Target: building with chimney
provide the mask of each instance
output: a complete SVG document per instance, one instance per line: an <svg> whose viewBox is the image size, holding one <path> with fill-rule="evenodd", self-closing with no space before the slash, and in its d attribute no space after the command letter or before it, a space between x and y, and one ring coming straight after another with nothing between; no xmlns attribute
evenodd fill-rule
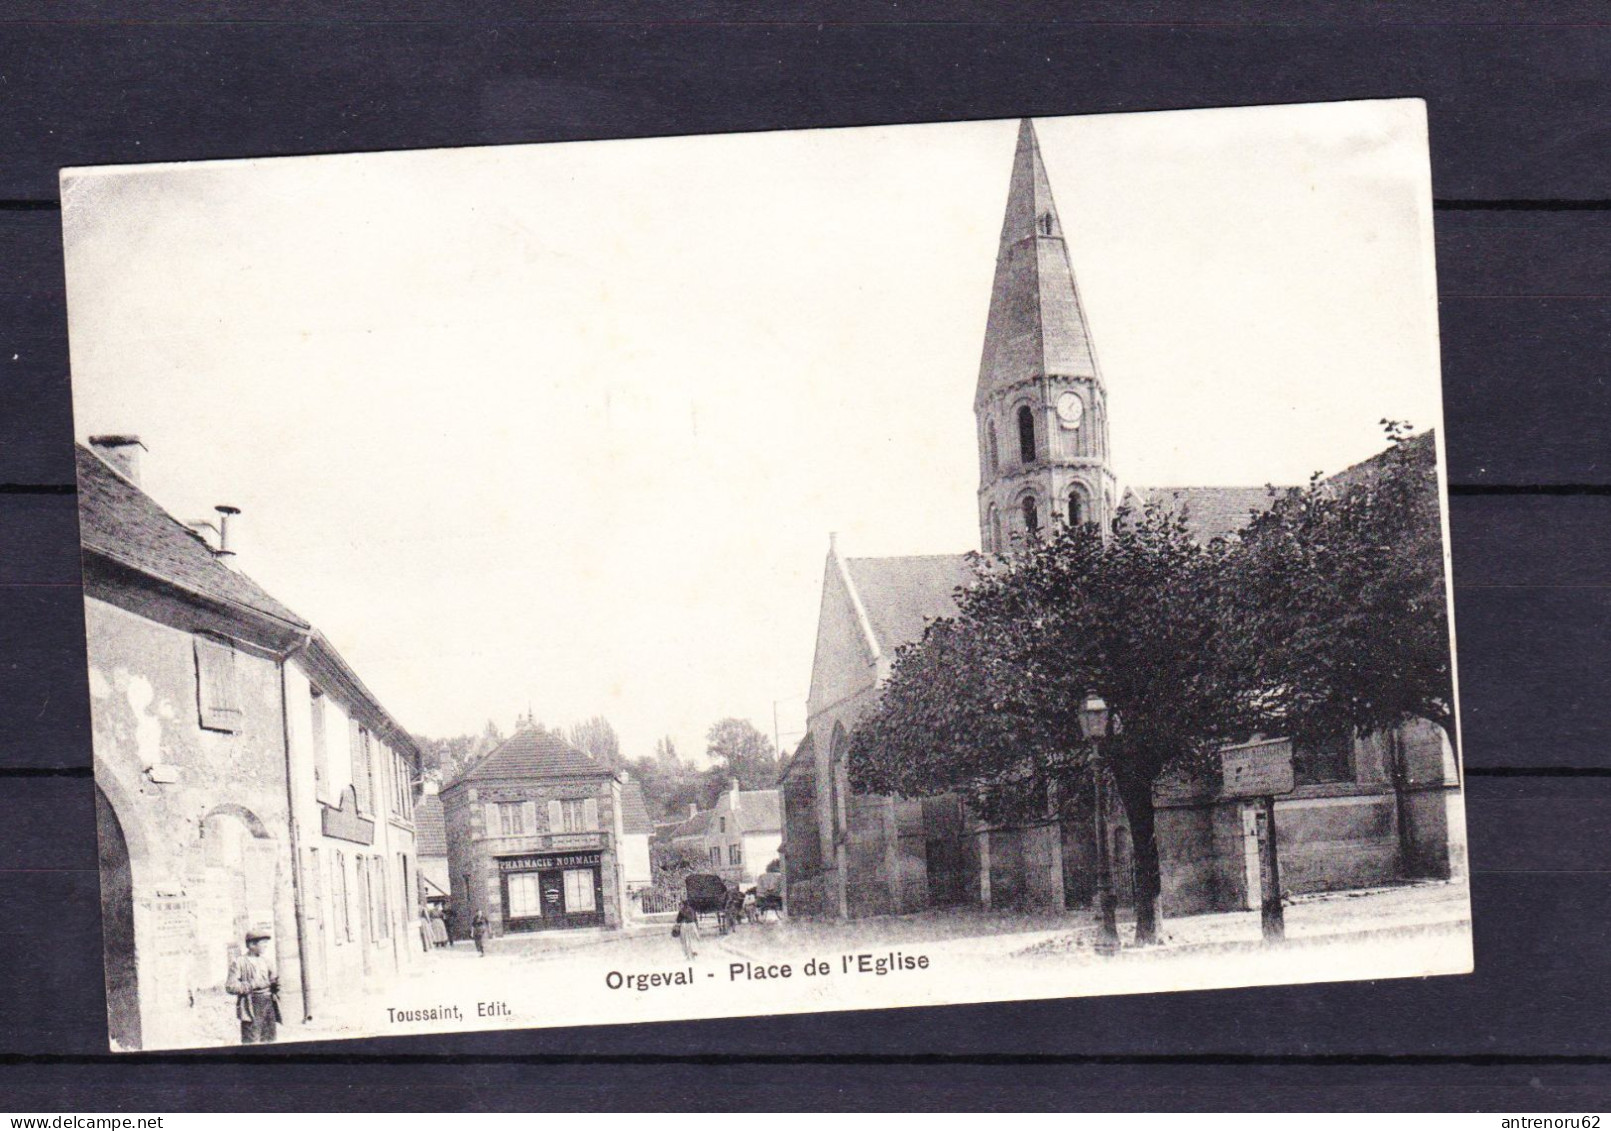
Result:
<svg viewBox="0 0 1611 1131"><path fill-rule="evenodd" d="M413 810L420 751L323 635L238 569L228 544L230 508L221 508L211 538L177 520L140 489L137 438L111 435L76 449L109 1025L117 1049L169 1048L238 1042L233 1002L222 986L248 930L267 930L280 979L286 1024L329 1019L421 958L408 939L417 915L418 885Z"/></svg>
<svg viewBox="0 0 1611 1131"><path fill-rule="evenodd" d="M807 734L781 772L786 896L791 914L851 917L956 905L1053 908L1084 906L1095 893L1096 832L1089 799L1069 800L1058 814L1029 825L992 826L977 818L958 797L901 798L854 794L847 779L848 737L887 679L896 649L921 637L929 621L956 613L955 593L973 582L973 565L968 554L875 558L845 556L830 535L807 708ZM1266 487L1135 488L1121 494L1111 463L1106 384L1033 125L1021 121L1008 190L974 402L980 478L977 500L981 550L988 555L1007 555L1038 534L1063 524L1111 525L1120 501L1160 504L1178 513L1195 538L1231 537L1274 499ZM1292 750L1295 788L1277 803L1283 885L1294 892L1365 886L1415 877L1447 877L1463 868L1458 773L1442 730L1417 722L1395 732ZM1173 913L1258 906L1255 816L1246 802L1205 797L1176 782L1157 793L1164 910ZM1105 828L1123 900L1130 898L1131 837L1122 810L1114 806ZM1435 458L1430 435L1417 439L1416 459ZM1368 461L1335 477L1339 484L1370 471Z"/></svg>
<svg viewBox="0 0 1611 1131"><path fill-rule="evenodd" d="M777 790L743 790L735 777L710 810L695 810L672 834L672 845L703 864L700 869L742 887L753 886L757 878L778 855L782 839L781 795Z"/></svg>
<svg viewBox="0 0 1611 1131"><path fill-rule="evenodd" d="M625 919L628 860L640 837L646 866L648 828L633 832L629 849L622 781L616 773L557 734L528 724L444 786L440 794L446 824L454 933L466 938L475 912L486 914L494 936L547 930L589 928L620 929ZM647 813L631 821L634 830L647 824Z"/></svg>

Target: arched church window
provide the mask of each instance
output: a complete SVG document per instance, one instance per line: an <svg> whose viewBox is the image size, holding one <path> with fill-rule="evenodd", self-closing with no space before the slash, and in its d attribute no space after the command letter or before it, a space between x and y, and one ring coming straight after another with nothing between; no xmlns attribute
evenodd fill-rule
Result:
<svg viewBox="0 0 1611 1131"><path fill-rule="evenodd" d="M1076 485L1070 491L1068 498L1068 521L1070 525L1076 527L1095 520L1091 513L1087 494L1082 488Z"/></svg>
<svg viewBox="0 0 1611 1131"><path fill-rule="evenodd" d="M988 465L989 471L993 474L999 470L999 453L998 440L994 421L990 419L987 423L988 434L987 441Z"/></svg>
<svg viewBox="0 0 1611 1131"><path fill-rule="evenodd" d="M1037 501L1033 495L1025 495L1021 503L1025 533L1031 537L1038 535L1040 524Z"/></svg>
<svg viewBox="0 0 1611 1131"><path fill-rule="evenodd" d="M1053 218L1051 212L1042 213L1040 220L1041 229L1044 234L1049 236L1053 234Z"/></svg>
<svg viewBox="0 0 1611 1131"><path fill-rule="evenodd" d="M1034 413L1028 405L1019 407L1017 417L1021 463L1028 464L1036 461L1036 444L1034 418Z"/></svg>
<svg viewBox="0 0 1611 1131"><path fill-rule="evenodd" d="M991 504L988 509L988 537L989 541L986 550L993 553L1000 553L1002 546L1000 516L995 505Z"/></svg>

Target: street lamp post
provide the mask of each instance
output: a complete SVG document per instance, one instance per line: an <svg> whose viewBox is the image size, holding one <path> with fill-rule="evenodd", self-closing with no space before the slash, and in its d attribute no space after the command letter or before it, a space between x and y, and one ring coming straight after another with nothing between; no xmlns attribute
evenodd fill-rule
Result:
<svg viewBox="0 0 1611 1131"><path fill-rule="evenodd" d="M1102 757L1102 742L1111 735L1115 715L1094 689L1087 692L1078 713L1083 736L1092 743L1097 877L1097 901L1100 917L1100 929L1096 949L1099 954L1110 957L1120 950L1116 916L1116 905L1106 817L1106 767Z"/></svg>

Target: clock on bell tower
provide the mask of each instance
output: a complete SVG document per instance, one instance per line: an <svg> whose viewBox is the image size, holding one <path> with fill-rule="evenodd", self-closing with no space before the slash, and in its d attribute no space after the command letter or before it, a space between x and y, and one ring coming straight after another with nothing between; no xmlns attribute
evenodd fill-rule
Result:
<svg viewBox="0 0 1611 1131"><path fill-rule="evenodd" d="M1025 118L1020 126L1000 241L974 408L979 429L981 476L979 499L982 548L988 553L1007 554L1055 526L1090 522L1105 529L1113 517L1116 486L1109 459L1106 392L1033 125Z"/></svg>

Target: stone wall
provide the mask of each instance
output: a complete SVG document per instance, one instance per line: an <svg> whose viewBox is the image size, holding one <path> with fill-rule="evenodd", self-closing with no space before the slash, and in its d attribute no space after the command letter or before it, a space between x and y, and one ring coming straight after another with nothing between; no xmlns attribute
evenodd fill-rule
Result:
<svg viewBox="0 0 1611 1131"><path fill-rule="evenodd" d="M300 994L278 662L270 651L249 643L244 627L125 581L91 575L85 609L96 781L127 845L133 945L132 963L138 972L139 1041L145 1049L216 1043L232 1035L233 1002L222 990L231 957L243 951L247 928L268 928L286 996ZM239 716L230 732L200 726L195 639L197 631L236 640L234 664Z"/></svg>

